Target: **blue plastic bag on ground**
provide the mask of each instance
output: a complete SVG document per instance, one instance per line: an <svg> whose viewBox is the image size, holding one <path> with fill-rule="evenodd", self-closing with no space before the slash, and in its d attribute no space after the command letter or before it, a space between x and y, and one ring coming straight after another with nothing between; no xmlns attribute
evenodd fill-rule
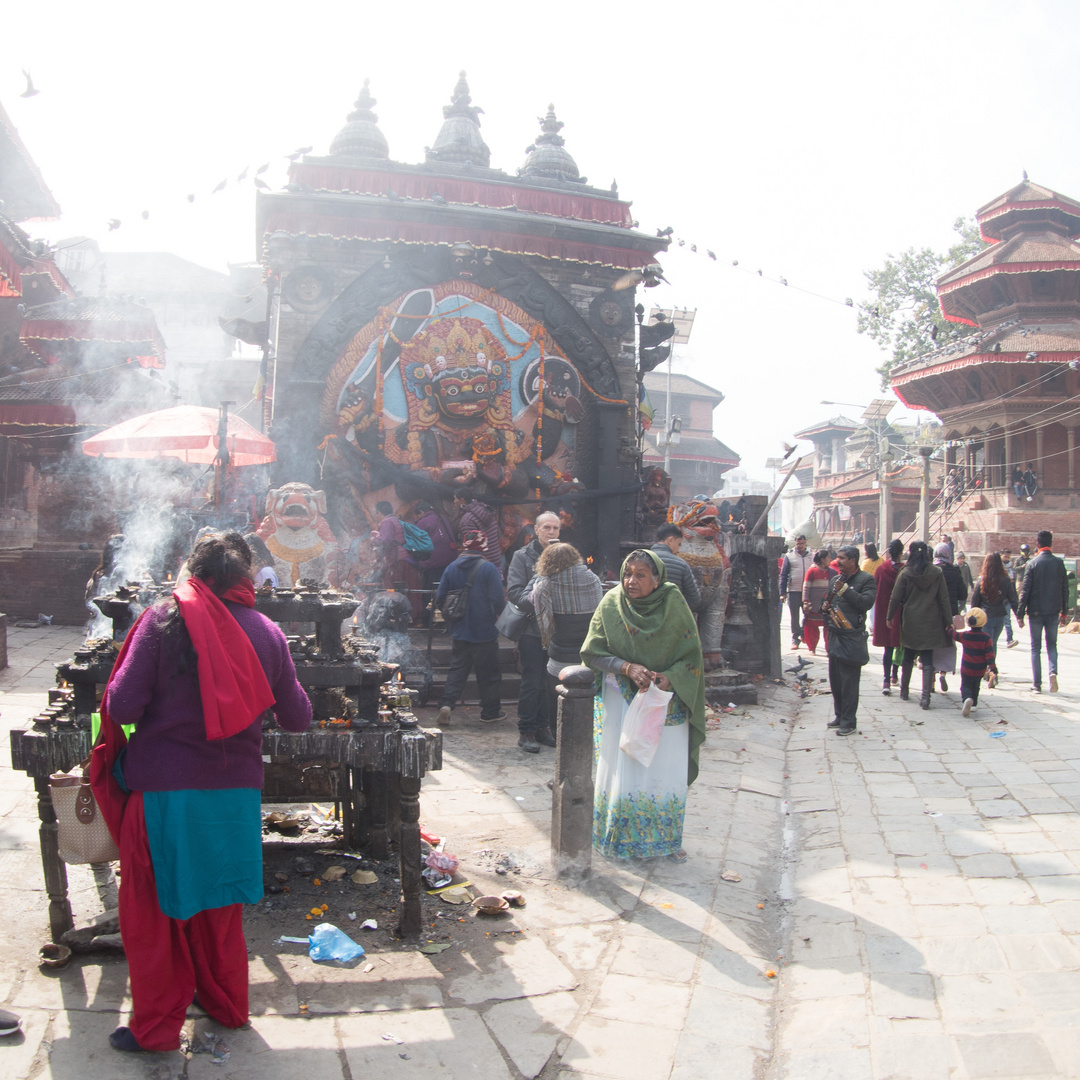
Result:
<svg viewBox="0 0 1080 1080"><path fill-rule="evenodd" d="M333 924L323 923L315 927L309 938L309 956L312 960L348 962L365 955L365 949Z"/></svg>

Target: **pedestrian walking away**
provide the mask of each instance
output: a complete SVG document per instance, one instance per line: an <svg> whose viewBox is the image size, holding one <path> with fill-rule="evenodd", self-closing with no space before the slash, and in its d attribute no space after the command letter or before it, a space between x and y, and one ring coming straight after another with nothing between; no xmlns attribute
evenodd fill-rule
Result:
<svg viewBox="0 0 1080 1080"><path fill-rule="evenodd" d="M807 538L801 534L796 537L794 550L787 553L782 557L780 573L779 590L781 601L786 596L788 604L791 627L792 652L797 650L802 639L801 621L803 583L807 572L813 564L813 554L807 550Z"/></svg>
<svg viewBox="0 0 1080 1080"><path fill-rule="evenodd" d="M255 610L250 551L240 534L212 534L198 541L172 597L156 602L138 619L118 657L102 703L100 740L92 756L91 775L94 792L120 853L119 917L131 988L132 1012L129 1024L113 1031L109 1044L118 1051L175 1051L193 995L213 1019L231 1029L248 1022L248 955L242 927L243 904L255 904L263 897L261 795L263 772L261 715L272 707L280 727L299 732L310 726L312 707L298 681L285 636L277 626ZM136 726L126 741L121 725Z"/></svg>
<svg viewBox="0 0 1080 1080"><path fill-rule="evenodd" d="M501 673L499 659L499 635L495 623L505 604L505 594L498 570L485 558L487 539L479 530L468 530L463 537L463 553L442 573L435 604L441 608L449 592L468 589L464 615L449 624L452 643L451 665L440 703L437 722L441 728L450 722L452 712L461 696L470 672L475 675L479 696L482 722L492 723L506 718L501 706Z"/></svg>
<svg viewBox="0 0 1080 1080"><path fill-rule="evenodd" d="M519 746L527 752L538 752L541 745L556 746L558 675L565 666L581 664L580 654L591 620L603 594L602 584L597 576L585 566L579 552L570 544L555 542L545 548L537 562L534 582L530 595L543 647L548 657L546 672L547 711L549 726L538 730L531 740L526 732L519 735Z"/></svg>
<svg viewBox="0 0 1080 1080"><path fill-rule="evenodd" d="M829 657L829 680L833 698L834 718L827 726L835 729L838 736L846 736L856 732L861 669L869 660L867 645L866 614L874 605L876 587L874 577L858 568L859 550L853 546L842 547L837 557L839 572L829 584L829 591L822 606L827 626L826 650Z"/></svg>
<svg viewBox="0 0 1080 1080"><path fill-rule="evenodd" d="M507 596L511 602L529 615L529 620L517 643L521 677L517 708L519 737L531 741L539 738L538 732L552 732L555 718L548 715L548 699L546 687L546 674L548 660L530 598L537 563L543 551L558 540L561 524L559 516L555 512L547 511L538 515L535 522L535 539L513 555L507 574Z"/></svg>
<svg viewBox="0 0 1080 1080"><path fill-rule="evenodd" d="M956 555L956 565L960 573L967 591L969 600L974 587L974 580L970 566L967 561L966 554L961 552Z"/></svg>
<svg viewBox="0 0 1080 1080"><path fill-rule="evenodd" d="M887 618L890 623L899 619L903 653L901 671L900 699L908 702L913 665L918 658L922 671L922 691L920 697L920 708L930 709L934 673L933 651L944 646L952 629L952 615L945 578L940 568L932 564L930 551L924 541L915 541L910 545L906 564L897 577L889 603Z"/></svg>
<svg viewBox="0 0 1080 1080"><path fill-rule="evenodd" d="M1064 562L1052 553L1053 533L1043 529L1037 536L1038 554L1026 565L1017 613L1018 626L1023 628L1025 617L1030 623L1031 656L1033 691L1040 694L1042 690L1042 669L1041 664L1042 642L1045 637L1049 671L1049 688L1052 693L1059 691L1057 638L1059 625L1066 624L1068 605L1068 582Z"/></svg>
<svg viewBox="0 0 1080 1080"><path fill-rule="evenodd" d="M987 616L981 608L973 607L966 617L967 630L957 631L956 637L963 647L960 691L963 715L967 718L978 703L980 685L984 674L989 672L997 676L996 657L993 641L984 628L987 622Z"/></svg>
<svg viewBox="0 0 1080 1080"><path fill-rule="evenodd" d="M890 696L892 686L897 685L901 650L900 628L898 623L892 626L888 619L888 608L897 576L904 565L902 560L903 544L899 539L893 539L888 546L888 557L875 572L876 597L874 606L873 645L883 648L883 678L882 695Z"/></svg>
<svg viewBox="0 0 1080 1080"><path fill-rule="evenodd" d="M659 528L656 533L657 541L650 550L659 555L666 567L668 581L679 589L691 610L695 612L701 607L701 593L692 569L687 562L679 556L684 537L682 530L678 525L667 523Z"/></svg>
<svg viewBox="0 0 1080 1080"><path fill-rule="evenodd" d="M952 630L961 628L963 623L957 618L967 599L967 590L959 569L952 564L952 549L950 543L942 542L934 550L934 565L939 567L944 575L953 617ZM934 652L933 666L940 682L940 688L943 693L948 691L947 675L955 674L957 649L953 638L950 633L946 644Z"/></svg>
<svg viewBox="0 0 1080 1080"><path fill-rule="evenodd" d="M1002 629L1008 627L1009 612L1017 612L1019 600L1014 585L1005 568L1002 556L996 552L992 552L985 558L979 578L971 595L971 605L982 609L987 616L986 631L990 636L996 653ZM1007 638L1007 647L1012 648L1016 643L1015 638Z"/></svg>
<svg viewBox="0 0 1080 1080"><path fill-rule="evenodd" d="M863 548L865 556L860 565L861 570L875 577L876 570L885 562L885 557L880 554L875 543L867 542ZM871 635L875 625L875 619L876 603L868 615L868 625Z"/></svg>
<svg viewBox="0 0 1080 1080"><path fill-rule="evenodd" d="M604 856L620 858L651 858L665 855L678 863L686 860L682 839L688 789L698 775L698 754L705 737L704 672L700 640L694 618L678 588L666 581L666 567L655 552L635 550L623 562L619 585L604 595L592 619L581 653L582 662L603 675L595 741L598 748L594 804L594 847ZM623 721L634 697L652 684L671 693L657 748L648 768L620 748Z"/></svg>

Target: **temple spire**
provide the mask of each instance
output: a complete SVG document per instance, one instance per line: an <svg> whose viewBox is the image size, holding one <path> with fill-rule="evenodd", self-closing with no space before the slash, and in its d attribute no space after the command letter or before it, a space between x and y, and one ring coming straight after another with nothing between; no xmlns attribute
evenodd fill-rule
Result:
<svg viewBox="0 0 1080 1080"><path fill-rule="evenodd" d="M584 182L573 158L565 148L565 141L559 133L564 125L556 116L553 104L549 104L547 115L538 119L542 131L533 144L526 148L528 156L518 174L527 178L532 176L576 182Z"/></svg>
<svg viewBox="0 0 1080 1080"><path fill-rule="evenodd" d="M378 117L372 110L377 101L371 96L369 88L370 80L365 79L353 110L347 117L347 124L337 133L330 146L330 155L335 156L388 159L389 153L387 140L377 125Z"/></svg>
<svg viewBox="0 0 1080 1080"><path fill-rule="evenodd" d="M488 167L490 163L490 150L482 138L479 128L479 116L484 110L472 105L465 71L461 71L451 96L451 104L443 107L444 122L432 147L428 148L426 154L427 160L432 161Z"/></svg>

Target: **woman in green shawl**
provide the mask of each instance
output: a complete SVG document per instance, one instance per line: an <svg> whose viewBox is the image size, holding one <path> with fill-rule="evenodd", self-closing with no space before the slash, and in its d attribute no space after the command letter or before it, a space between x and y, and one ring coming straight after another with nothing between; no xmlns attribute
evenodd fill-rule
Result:
<svg viewBox="0 0 1080 1080"><path fill-rule="evenodd" d="M620 585L605 595L594 614L581 653L582 662L602 674L595 733L597 764L594 810L594 846L603 855L624 858L648 858L666 855L678 862L686 859L681 840L688 787L698 775L698 751L705 737L703 664L700 638L691 612L679 589L667 581L663 561L651 551L632 551L623 564ZM660 745L650 766L646 767L619 749L623 718L636 693L651 684L673 692Z"/></svg>

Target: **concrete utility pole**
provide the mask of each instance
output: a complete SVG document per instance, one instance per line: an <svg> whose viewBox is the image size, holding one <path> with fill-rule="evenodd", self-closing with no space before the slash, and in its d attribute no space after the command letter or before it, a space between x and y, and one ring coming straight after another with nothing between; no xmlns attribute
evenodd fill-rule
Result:
<svg viewBox="0 0 1080 1080"><path fill-rule="evenodd" d="M918 451L923 460L923 472L920 499L921 538L924 542L929 543L930 537L930 516L929 512L930 498L929 494L930 484L930 460L935 448L931 446L919 446Z"/></svg>

